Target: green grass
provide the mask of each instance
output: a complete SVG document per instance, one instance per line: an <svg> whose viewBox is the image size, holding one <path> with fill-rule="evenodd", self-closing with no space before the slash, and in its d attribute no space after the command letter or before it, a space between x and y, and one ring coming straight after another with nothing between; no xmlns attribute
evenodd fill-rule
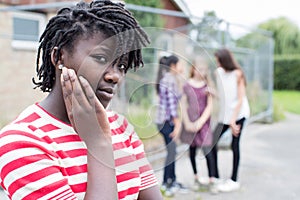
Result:
<svg viewBox="0 0 300 200"><path fill-rule="evenodd" d="M289 112L297 114L300 114L300 91L296 91L282 90L281 91L275 90L274 92L273 90L273 95L274 109L276 109L276 106L280 108L278 109L283 109L284 112Z"/></svg>
<svg viewBox="0 0 300 200"><path fill-rule="evenodd" d="M146 115L146 111L142 111L142 108L141 111L138 113L130 114L127 118L129 121L134 127L136 132L138 133L140 138L143 139L149 139L147 138L152 137L157 133L157 129L154 123L153 124L153 120L150 116Z"/></svg>
<svg viewBox="0 0 300 200"><path fill-rule="evenodd" d="M163 144L162 137L159 132L154 121L154 113L151 113L151 109L146 109L142 107L137 107L132 106L129 110L130 110L126 116L126 117L130 123L134 126L135 131L143 142L145 146L146 151L156 147Z"/></svg>

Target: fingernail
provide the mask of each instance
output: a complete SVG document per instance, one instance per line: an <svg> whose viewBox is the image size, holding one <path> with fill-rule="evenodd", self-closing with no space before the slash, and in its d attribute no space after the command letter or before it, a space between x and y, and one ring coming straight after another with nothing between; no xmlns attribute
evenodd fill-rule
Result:
<svg viewBox="0 0 300 200"><path fill-rule="evenodd" d="M67 73L67 69L64 67L62 69L62 73L64 81L67 81L69 77Z"/></svg>
<svg viewBox="0 0 300 200"><path fill-rule="evenodd" d="M70 77L73 77L74 75L74 71L72 69L68 69L68 73Z"/></svg>
<svg viewBox="0 0 300 200"><path fill-rule="evenodd" d="M66 74L64 73L66 73L66 68L64 66L62 69L62 73Z"/></svg>

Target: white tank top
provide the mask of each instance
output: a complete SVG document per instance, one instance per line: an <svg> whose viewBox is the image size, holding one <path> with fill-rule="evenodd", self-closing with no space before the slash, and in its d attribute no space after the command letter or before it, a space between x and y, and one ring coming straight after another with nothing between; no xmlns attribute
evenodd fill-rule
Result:
<svg viewBox="0 0 300 200"><path fill-rule="evenodd" d="M220 106L218 120L224 124L230 124L230 121L238 101L238 88L237 75L235 70L231 72L225 72L224 68L218 67L216 71L218 92L220 100ZM250 110L248 100L246 94L243 98L243 102L238 116L237 120L244 118L242 117L248 118L250 115Z"/></svg>

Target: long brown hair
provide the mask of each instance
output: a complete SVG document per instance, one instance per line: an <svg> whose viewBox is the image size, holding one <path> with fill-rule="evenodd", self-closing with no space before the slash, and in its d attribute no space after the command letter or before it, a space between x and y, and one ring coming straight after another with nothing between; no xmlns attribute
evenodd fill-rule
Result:
<svg viewBox="0 0 300 200"><path fill-rule="evenodd" d="M240 70L242 72L242 76L244 80L245 86L246 84L246 79L243 71L241 67L237 61L235 60L233 55L231 51L226 48L221 48L223 49L218 49L214 54L216 58L219 62L221 67L226 71Z"/></svg>

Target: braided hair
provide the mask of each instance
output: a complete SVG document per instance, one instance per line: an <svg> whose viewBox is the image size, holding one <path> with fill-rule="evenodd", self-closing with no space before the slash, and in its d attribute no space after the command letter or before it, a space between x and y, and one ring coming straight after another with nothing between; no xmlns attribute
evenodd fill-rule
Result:
<svg viewBox="0 0 300 200"><path fill-rule="evenodd" d="M141 48L144 47L150 43L149 39L147 35L129 11L124 8L124 4L120 3L115 3L108 0L96 0L89 3L81 2L74 6L67 8L63 8L58 11L57 15L50 19L45 30L41 36L39 41L40 43L37 54L36 67L37 76L40 81L36 82L33 77L33 83L44 92L50 92L55 82L55 67L51 61L51 53L54 47L57 47L57 52L54 56L54 63L58 62L60 57L60 53L63 47L71 53L75 43L79 37L89 37L100 32L107 36L107 37L116 36L116 41L117 47L114 56L123 57L121 56L128 53L128 65L126 66L125 73L130 68L134 68L135 70L139 67L144 65L142 58ZM42 58L42 64L39 63L40 57Z"/></svg>

